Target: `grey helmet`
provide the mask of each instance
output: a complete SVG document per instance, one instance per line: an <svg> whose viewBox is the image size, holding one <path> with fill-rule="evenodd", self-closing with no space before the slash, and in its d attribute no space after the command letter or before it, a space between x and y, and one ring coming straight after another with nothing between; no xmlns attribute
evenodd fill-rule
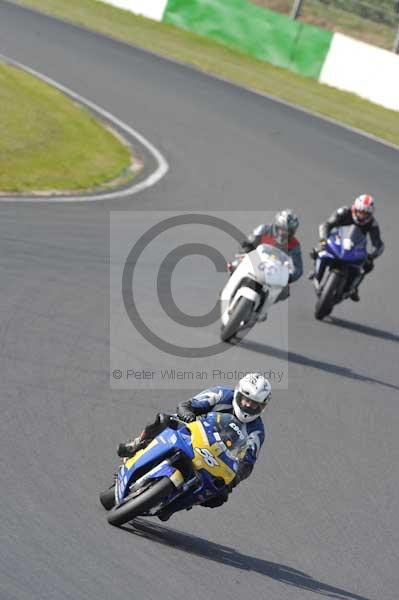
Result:
<svg viewBox="0 0 399 600"><path fill-rule="evenodd" d="M273 233L276 239L279 244L287 244L289 239L294 236L297 229L299 225L299 220L295 213L294 213L292 209L285 209L276 213L273 226Z"/></svg>

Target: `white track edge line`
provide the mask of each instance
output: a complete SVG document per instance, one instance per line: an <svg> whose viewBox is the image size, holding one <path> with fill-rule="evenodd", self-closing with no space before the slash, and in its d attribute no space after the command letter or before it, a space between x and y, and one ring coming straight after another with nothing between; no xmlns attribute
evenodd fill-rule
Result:
<svg viewBox="0 0 399 600"><path fill-rule="evenodd" d="M0 59L5 63L19 68L57 89L69 97L86 106L96 113L115 125L120 129L124 131L134 138L152 154L158 164L158 168L144 180L121 190L106 192L94 195L83 195L35 196L0 196L0 202L47 202L54 203L103 201L112 199L121 198L135 194L156 184L164 177L169 170L169 164L165 158L158 149L141 134L113 115L93 102L75 92L51 78L23 64L0 53Z"/></svg>

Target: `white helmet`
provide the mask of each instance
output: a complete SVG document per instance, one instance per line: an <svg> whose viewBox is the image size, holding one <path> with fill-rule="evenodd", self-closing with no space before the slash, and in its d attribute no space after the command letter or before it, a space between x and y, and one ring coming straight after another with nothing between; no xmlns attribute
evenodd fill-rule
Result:
<svg viewBox="0 0 399 600"><path fill-rule="evenodd" d="M240 380L234 392L233 405L234 413L238 420L244 423L253 421L259 416L266 406L271 398L271 385L267 378L258 373L250 373Z"/></svg>

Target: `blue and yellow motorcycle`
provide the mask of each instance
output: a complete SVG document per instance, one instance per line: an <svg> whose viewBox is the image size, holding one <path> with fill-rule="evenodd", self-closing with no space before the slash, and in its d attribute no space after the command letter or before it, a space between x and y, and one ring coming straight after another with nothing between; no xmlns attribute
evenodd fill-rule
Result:
<svg viewBox="0 0 399 600"><path fill-rule="evenodd" d="M139 516L162 516L163 510L175 512L193 507L223 493L236 477L240 462L244 456L248 446L247 434L241 423L231 414L213 412L188 424L173 416L169 416L169 426L165 429L144 448L138 451L133 458L124 460L117 474L115 484L99 496L102 504L108 511L108 523L119 527Z"/></svg>

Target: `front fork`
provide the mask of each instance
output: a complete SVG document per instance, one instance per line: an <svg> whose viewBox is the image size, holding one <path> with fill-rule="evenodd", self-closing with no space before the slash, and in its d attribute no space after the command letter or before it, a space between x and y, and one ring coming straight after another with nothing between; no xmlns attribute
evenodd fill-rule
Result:
<svg viewBox="0 0 399 600"><path fill-rule="evenodd" d="M338 271L332 264L325 260L321 260L318 256L315 261L315 275L313 281L314 286L317 296L321 296L320 295L328 278L328 274L333 271ZM347 295L343 296L345 288L347 284L348 278L348 273L345 271L339 270L341 277L341 281L339 287L336 291L336 303L341 302Z"/></svg>
<svg viewBox="0 0 399 600"><path fill-rule="evenodd" d="M320 295L323 288L322 282L326 269L326 261L322 261L318 255L315 260L314 268L314 272L313 283L317 296Z"/></svg>

